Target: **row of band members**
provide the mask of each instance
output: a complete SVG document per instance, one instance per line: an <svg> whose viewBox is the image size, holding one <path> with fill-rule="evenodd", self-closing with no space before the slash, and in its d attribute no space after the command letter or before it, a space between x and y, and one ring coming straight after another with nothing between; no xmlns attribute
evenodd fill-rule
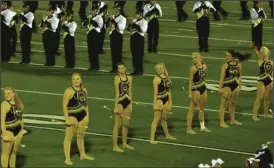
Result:
<svg viewBox="0 0 274 168"><path fill-rule="evenodd" d="M73 165L70 156L71 141L75 131L77 138L77 143L80 154L80 159L94 160L94 158L85 154L84 141L84 134L90 118L88 101L88 92L82 81L81 74L74 73L72 76L72 86L67 88L63 97L63 110L66 126L66 133L64 143L65 164L69 165ZM10 88L5 88L4 93L5 100L1 105L1 127L3 144L1 161L2 167L15 166L16 153L21 144L23 126L22 113L24 109L23 104L19 99L14 89ZM220 82L218 91L221 95L221 102L219 110L219 126L224 129L229 127L225 122L224 115L227 104L229 107L230 125L241 125L243 124L235 119L235 113L236 101L242 85L241 79L242 69L241 62L249 59L252 54L241 54L232 50L228 50L225 54L226 63L222 64ZM132 76L127 75L125 66L122 62L117 65L118 74L114 77L115 95L114 115L113 142L113 151L118 152L125 152L118 145L117 141L118 137L118 133L122 121L122 148L131 150L135 149L127 143L127 137L129 122L131 118L132 106ZM207 132L212 132L205 125L205 120L204 111L207 100L207 95L206 80L208 67L204 62L200 53L196 52L192 54L192 65L189 72L189 91L187 93L190 100L189 110L187 114L187 125L186 134L196 134L192 128L193 113L197 107L200 124L200 131ZM157 144L155 137L156 127L160 121L166 139L171 140L177 140L168 132L167 121L167 114L171 111L173 103L171 90L172 84L168 71L164 64L160 63L155 66L156 74L153 80L153 105L154 117L151 125L150 144ZM272 75L273 71L273 63L269 58L269 51L267 47L262 47L259 52L255 46L254 48L258 62L260 74L257 87L257 96L253 106L253 120L258 122L258 110L262 99L264 98L264 118L274 118L268 111L273 81Z"/></svg>
<svg viewBox="0 0 274 168"><path fill-rule="evenodd" d="M144 43L144 36L147 31L148 37L148 52L153 52L157 53L157 49L159 36L159 22L158 17L162 16L161 6L154 1L150 1L141 8L137 8L136 15L132 18L126 18L123 10L124 4L116 3L114 6L112 15L107 13L107 5L102 1L93 4L90 11L90 15L83 19L82 25L88 27L87 36L87 43L90 65L90 70L95 71L99 71L99 59L98 54L103 53L103 46L105 37L106 29L109 29L110 43L112 62L112 68L111 72L116 72L116 64L122 60L123 33L126 28L131 31L130 42L130 47L132 54L133 66L134 72L131 74L140 75L143 73L143 60L145 44ZM74 34L78 25L73 19L73 12L69 9L66 14L57 6L59 4L51 5L41 22L40 27L44 29L42 35L42 39L46 57L46 61L45 65L50 66L55 65L55 57L58 52L60 40L60 33L62 28L64 43L64 52L67 68L73 68L75 65L75 41ZM6 2L2 1L1 9L2 25L3 28L1 32L2 36L2 48L7 49L2 51L2 62L6 62L10 60L11 53L15 52L16 39L12 35L17 32L15 28L16 14L13 10L8 9L10 5ZM193 12L197 13L196 28L198 35L199 52L208 52L208 41L210 30L210 24L208 14L209 10L217 11L209 1L199 1L194 4ZM22 51L22 64L26 64L30 63L30 57L32 30L33 22L34 18L32 6L27 3L23 6L23 11L19 16L21 21L20 32L20 40ZM266 17L264 10L259 6L259 2L255 1L250 13L252 17L252 39L253 43L259 51L262 45L262 39L263 21ZM11 40L13 44L5 42Z"/></svg>

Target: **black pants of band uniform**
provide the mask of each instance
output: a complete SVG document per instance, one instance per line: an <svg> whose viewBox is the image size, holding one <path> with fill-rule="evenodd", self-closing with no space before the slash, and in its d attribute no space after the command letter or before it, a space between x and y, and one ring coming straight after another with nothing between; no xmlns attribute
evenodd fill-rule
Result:
<svg viewBox="0 0 274 168"><path fill-rule="evenodd" d="M144 40L144 36L141 35L137 32L136 32L130 36L130 46L132 55L133 65L134 70L133 73L136 74L143 74L143 64L144 50L145 44L144 46L145 41Z"/></svg>
<svg viewBox="0 0 274 168"><path fill-rule="evenodd" d="M270 1L269 2L269 6L271 10L271 16L273 19L273 0L272 0Z"/></svg>
<svg viewBox="0 0 274 168"><path fill-rule="evenodd" d="M183 9L184 4L185 6L186 1L176 1L175 4L176 2L177 16L177 20L178 22L182 22L184 18L185 21L188 17L188 15Z"/></svg>
<svg viewBox="0 0 274 168"><path fill-rule="evenodd" d="M79 15L81 20L81 24L82 23L87 19L86 13L86 9L88 5L88 1L81 0L80 3Z"/></svg>
<svg viewBox="0 0 274 168"><path fill-rule="evenodd" d="M117 64L122 61L122 55L123 39L123 34L122 34L115 29L116 30L113 30L110 36L110 46L111 50L112 64L112 71L115 72L117 71Z"/></svg>
<svg viewBox="0 0 274 168"><path fill-rule="evenodd" d="M69 33L64 39L64 50L65 58L66 66L67 68L71 68L75 67L75 39L73 35L72 37Z"/></svg>
<svg viewBox="0 0 274 168"><path fill-rule="evenodd" d="M10 26L10 31L11 35L10 33L11 43L11 56L15 55L17 43L17 36L16 25L15 25L11 27Z"/></svg>
<svg viewBox="0 0 274 168"><path fill-rule="evenodd" d="M257 48L259 51L262 46L262 35L263 27L263 23L258 24L255 28L253 23L252 25L252 41L253 43Z"/></svg>
<svg viewBox="0 0 274 168"><path fill-rule="evenodd" d="M31 44L32 32L32 28L28 27L30 26L24 25L23 26L20 31L20 41L22 53L22 58L21 63L25 63L26 64L30 63L30 58Z"/></svg>
<svg viewBox="0 0 274 168"><path fill-rule="evenodd" d="M102 54L103 52L103 47L105 38L106 30L105 25L104 27L105 23L105 19L103 16L103 23L104 23L100 33L99 34L100 37L98 38L100 39L99 42L99 54Z"/></svg>
<svg viewBox="0 0 274 168"><path fill-rule="evenodd" d="M209 18L207 16L204 16L200 17L200 18L196 20L196 28L198 35L199 51L202 52L208 52L208 42L210 25Z"/></svg>
<svg viewBox="0 0 274 168"><path fill-rule="evenodd" d="M60 35L61 28L60 27L62 26L58 25L58 29L57 27L55 34L56 39L56 43L55 50L56 54L60 54L59 53L58 50L59 52L60 40L61 36Z"/></svg>
<svg viewBox="0 0 274 168"><path fill-rule="evenodd" d="M44 31L42 35L42 39L43 45L45 52L46 57L46 61L45 65L50 66L54 66L55 64L56 48L56 42L57 44L56 36L55 32L54 32L49 29L48 29Z"/></svg>
<svg viewBox="0 0 274 168"><path fill-rule="evenodd" d="M214 7L216 10L216 12L213 12L214 21L215 20L220 20L220 17L218 13L219 11L225 18L226 16L227 18L228 12L224 10L221 6L222 1L213 1L212 3Z"/></svg>
<svg viewBox="0 0 274 168"><path fill-rule="evenodd" d="M250 13L248 9L247 4L248 1L240 1L241 10L242 14L241 19L246 20L248 20L250 17Z"/></svg>
<svg viewBox="0 0 274 168"><path fill-rule="evenodd" d="M98 42L100 37L98 32L94 29L90 31L89 32L87 35L87 41L88 51L90 66L90 70L94 70L95 71L99 70L99 56L98 58L99 50L99 44Z"/></svg>
<svg viewBox="0 0 274 168"><path fill-rule="evenodd" d="M158 18L154 18L148 22L147 37L148 35L148 52L157 52L158 41L159 37L159 22Z"/></svg>
<svg viewBox="0 0 274 168"><path fill-rule="evenodd" d="M142 8L144 1L137 1L136 4L136 8L135 6L136 10L136 11Z"/></svg>
<svg viewBox="0 0 274 168"><path fill-rule="evenodd" d="M66 12L72 12L73 11L73 7L74 1L72 0L68 0L67 3L66 8Z"/></svg>
<svg viewBox="0 0 274 168"><path fill-rule="evenodd" d="M9 28L5 23L1 22L1 62L6 62L10 61L11 54L11 50L10 35L10 30Z"/></svg>

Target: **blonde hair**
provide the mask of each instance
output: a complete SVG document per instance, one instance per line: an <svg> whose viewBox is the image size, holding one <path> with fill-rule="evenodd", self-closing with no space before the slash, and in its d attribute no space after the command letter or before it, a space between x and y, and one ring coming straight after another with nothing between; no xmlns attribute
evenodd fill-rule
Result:
<svg viewBox="0 0 274 168"><path fill-rule="evenodd" d="M6 87L4 90L4 91L9 90L13 92L14 94L14 100L17 107L21 110L25 109L24 108L24 106L22 102L19 98L15 90L11 87Z"/></svg>
<svg viewBox="0 0 274 168"><path fill-rule="evenodd" d="M194 52L193 51L192 56L196 56L201 57L201 54L198 52Z"/></svg>
<svg viewBox="0 0 274 168"><path fill-rule="evenodd" d="M200 58L200 61L203 62L203 59L200 53L201 52L194 52L193 51L192 56L196 56L196 57Z"/></svg>
<svg viewBox="0 0 274 168"><path fill-rule="evenodd" d="M164 63L158 63L157 65L156 63L155 70L156 68L156 67L160 65L161 66L162 66L164 70L164 74L171 82L171 79L170 79L168 71Z"/></svg>
<svg viewBox="0 0 274 168"><path fill-rule="evenodd" d="M80 86L81 90L84 90L85 87L82 82L82 75L79 73L73 73L72 76L73 79L73 76L79 76L81 80L81 82Z"/></svg>
<svg viewBox="0 0 274 168"><path fill-rule="evenodd" d="M167 69L164 63L158 63L157 65L156 63L155 69L156 71L157 66L162 66L164 70L164 74L168 77L169 76L167 70Z"/></svg>
<svg viewBox="0 0 274 168"><path fill-rule="evenodd" d="M268 48L264 46L262 47L261 48L259 52L261 57L265 57L263 56L268 57L269 56L269 52L270 52Z"/></svg>

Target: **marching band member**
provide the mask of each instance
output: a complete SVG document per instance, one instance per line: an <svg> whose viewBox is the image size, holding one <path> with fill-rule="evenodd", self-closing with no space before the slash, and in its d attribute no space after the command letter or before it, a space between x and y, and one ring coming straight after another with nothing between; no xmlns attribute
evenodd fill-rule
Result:
<svg viewBox="0 0 274 168"><path fill-rule="evenodd" d="M273 61L269 60L269 52L270 52L267 47L261 47L260 51L255 47L254 46L254 50L255 52L257 57L258 63L260 69L260 73L257 86L257 95L256 99L254 103L253 110L253 115L252 119L255 121L257 121L259 120L257 116L259 107L260 107L260 103L263 97L264 99L264 117L267 118L273 118L273 116L269 114L268 115L269 109L269 105L271 97L271 94L273 86Z"/></svg>
<svg viewBox="0 0 274 168"><path fill-rule="evenodd" d="M105 3L107 2L101 1L99 3L99 15L102 17L103 21L103 27L101 28L101 32L99 34L100 39L99 46L99 54L102 54L106 52L103 51L104 39L105 41L106 27L106 19L105 15L107 14L108 5Z"/></svg>
<svg viewBox="0 0 274 168"><path fill-rule="evenodd" d="M250 16L247 4L248 1L240 1L241 12L241 16L240 20L249 20Z"/></svg>
<svg viewBox="0 0 274 168"><path fill-rule="evenodd" d="M98 58L99 50L99 44L100 38L99 34L101 31L102 26L103 28L103 18L99 15L98 14L99 11L98 6L95 5L91 7L91 15L88 16L89 21L87 35L87 43L89 58L90 66L89 70L96 72L99 70L99 56Z"/></svg>
<svg viewBox="0 0 274 168"><path fill-rule="evenodd" d="M271 17L273 20L273 1L271 0L269 2L269 6L271 10Z"/></svg>
<svg viewBox="0 0 274 168"><path fill-rule="evenodd" d="M176 3L177 15L177 21L180 22L184 22L188 19L188 15L183 9L184 4L185 6L186 1L176 0L175 3Z"/></svg>
<svg viewBox="0 0 274 168"><path fill-rule="evenodd" d="M125 8L126 1L114 1L114 5L112 6L116 6L117 5L121 7L121 15L125 17L126 19L127 17L127 16L124 11L124 6Z"/></svg>
<svg viewBox="0 0 274 168"><path fill-rule="evenodd" d="M44 28L44 30L42 33L42 38L43 46L45 51L46 57L46 63L43 65L48 66L54 66L55 64L55 60L57 41L55 32L58 27L59 23L59 19L55 17L53 17L54 12L54 8L52 7L51 7L47 9L47 15L43 17L43 18L40 25L41 28Z"/></svg>
<svg viewBox="0 0 274 168"><path fill-rule="evenodd" d="M55 17L59 19L60 21L61 19L61 17L65 15L64 12L65 1L50 1L49 6L52 6L54 9L53 17ZM59 21L58 27L59 28L57 28L55 33L57 42L56 41L56 46L55 51L56 49L56 55L60 55L59 48L60 44L61 24Z"/></svg>
<svg viewBox="0 0 274 168"><path fill-rule="evenodd" d="M225 9L221 7L221 5L222 1L213 1L212 4L216 10L217 11L213 12L213 16L215 21L220 21L220 17L218 13L219 12L223 15L224 19L227 18L227 17L229 13L226 11L225 10Z"/></svg>
<svg viewBox="0 0 274 168"><path fill-rule="evenodd" d="M80 4L79 15L81 22L82 27L84 28L86 27L88 23L88 19L86 13L86 9L88 5L88 1L84 0L80 0Z"/></svg>
<svg viewBox="0 0 274 168"><path fill-rule="evenodd" d="M143 8L144 2L145 1L136 1L136 8L135 6L136 10L136 11L140 9L141 8Z"/></svg>
<svg viewBox="0 0 274 168"><path fill-rule="evenodd" d="M30 6L30 9L34 16L39 4L38 0L33 0L31 1L24 1L24 4ZM32 30L34 33L37 32L36 24L35 17L32 24Z"/></svg>
<svg viewBox="0 0 274 168"><path fill-rule="evenodd" d="M133 63L134 72L130 74L134 75L142 75L143 73L143 66L144 48L145 47L144 40L144 34L146 33L148 25L148 22L144 19L143 14L143 9L140 9L136 12L135 17L130 23L128 27L132 30L132 32L130 38L130 46L132 55Z"/></svg>
<svg viewBox="0 0 274 168"><path fill-rule="evenodd" d="M8 7L12 12L13 17L9 27L10 29L11 47L11 56L15 56L16 49L17 43L17 36L16 23L18 23L18 19L17 14L14 10L14 8L11 1L8 2Z"/></svg>
<svg viewBox="0 0 274 168"><path fill-rule="evenodd" d="M76 22L73 19L73 14L71 11L67 11L65 18L66 17L64 22L62 22L63 35L64 45L64 52L66 64L65 68L74 68L75 66L75 39L74 37L77 26Z"/></svg>
<svg viewBox="0 0 274 168"><path fill-rule="evenodd" d="M252 39L253 45L257 47L257 51L258 49L259 51L262 45L262 38L263 26L263 22L266 18L266 15L263 9L261 8L260 7L260 2L258 1L254 1L254 3L253 8L250 10L250 14L252 19Z"/></svg>
<svg viewBox="0 0 274 168"><path fill-rule="evenodd" d="M21 15L19 17L21 21L20 32L20 41L22 53L22 59L21 64L29 64L30 62L31 43L32 33L32 23L34 19L34 15L33 14L30 10L31 10L31 7L29 5L25 4L23 7L23 12L19 14Z"/></svg>
<svg viewBox="0 0 274 168"><path fill-rule="evenodd" d="M113 73L116 73L117 71L117 64L122 61L122 56L123 40L123 36L124 30L126 27L126 19L121 13L121 6L117 3L113 8L114 12L112 16L111 15L107 22L107 27L109 27L110 31L109 35L110 37L110 43L112 62L112 70L109 72Z"/></svg>
<svg viewBox="0 0 274 168"><path fill-rule="evenodd" d="M5 101L2 102L1 107L1 121L2 143L1 164L1 168L15 168L16 164L16 156L21 144L21 142L23 135L23 130L24 124L22 119L22 115L24 108L24 106L22 102L18 97L14 89L9 87L4 89L4 97Z"/></svg>
<svg viewBox="0 0 274 168"><path fill-rule="evenodd" d="M13 18L13 14L11 10L9 9L8 8L8 1L1 1L1 49L1 62L6 62L10 61L11 53L12 51L10 41L11 37L10 36L10 31L9 27ZM4 47L4 51L3 49Z"/></svg>
<svg viewBox="0 0 274 168"><path fill-rule="evenodd" d="M73 9L74 1L72 0L68 0L66 6L66 12L73 13Z"/></svg>
<svg viewBox="0 0 274 168"><path fill-rule="evenodd" d="M144 16L148 22L148 27L147 31L148 39L148 52L150 53L152 52L157 53L157 49L159 37L159 22L158 17L162 17L162 11L160 5L158 4L154 1L147 1L150 2L143 6L144 12L143 14Z"/></svg>
<svg viewBox="0 0 274 168"><path fill-rule="evenodd" d="M208 52L208 41L210 30L210 23L208 13L209 8L211 10L217 11L209 1L197 1L194 6L193 8L193 12L198 14L197 15L196 28L198 34L199 40L198 39L199 47L199 51L202 52Z"/></svg>

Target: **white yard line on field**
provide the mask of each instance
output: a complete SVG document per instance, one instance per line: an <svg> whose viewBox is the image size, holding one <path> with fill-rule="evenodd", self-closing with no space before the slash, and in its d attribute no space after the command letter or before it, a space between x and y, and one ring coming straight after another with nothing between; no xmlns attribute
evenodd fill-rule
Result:
<svg viewBox="0 0 274 168"><path fill-rule="evenodd" d="M225 26L237 27L241 27L250 28L251 30L251 23L250 25L240 24L226 23L220 22L222 23L217 23L211 22L210 25L214 25ZM159 19L160 21L173 22L177 22L177 20L173 19ZM188 20L184 23L196 23L196 20ZM273 27L269 27L265 26L262 28L267 29L273 29Z"/></svg>
<svg viewBox="0 0 274 168"><path fill-rule="evenodd" d="M196 30L190 29L179 29L177 30L184 31L194 31Z"/></svg>
<svg viewBox="0 0 274 168"><path fill-rule="evenodd" d="M164 55L168 55L172 56L181 57L192 58L192 56L190 55L181 54L173 53L162 52L158 52L158 54ZM216 57L211 57L203 56L204 59L220 60L224 61L224 58L220 57L222 58ZM87 46L78 45L75 47L82 48L87 48ZM33 44L42 45L42 43L40 42L30 42ZM254 60L249 60L246 62L251 62L255 63L258 61ZM131 51L128 49L123 49L123 51ZM37 51L42 52L42 50L31 50L33 51ZM110 48L109 48L105 48L103 49L110 50ZM86 42L82 42L80 43L87 44ZM60 45L60 47L63 47L63 45ZM246 41L241 41L244 42ZM174 36L176 36L175 34Z"/></svg>
<svg viewBox="0 0 274 168"><path fill-rule="evenodd" d="M245 152L239 151L230 150L226 149L223 149L208 147L196 145L192 145L186 144L176 143L161 141L156 141L160 144L173 146L182 147L192 148L196 149L207 150L211 151L227 153L243 155L254 156L254 153ZM24 127L38 129L43 130L47 130L58 131L65 132L65 129L54 128L50 127L38 126L24 125ZM92 132L86 132L86 134L91 135L105 137L112 137L112 135L108 134ZM128 137L128 139L142 142L146 142L149 143L149 140L145 139L139 138ZM119 138L121 138L120 136Z"/></svg>
<svg viewBox="0 0 274 168"><path fill-rule="evenodd" d="M44 95L57 96L63 96L63 94L59 93L54 93L38 91L26 90L16 89L17 92L28 93ZM105 101L114 101L114 99L107 98L95 97L88 97L88 99L100 100ZM184 109L189 109L189 107L185 106L174 105L171 107L175 108ZM152 106L153 104L152 103L142 102L135 102L137 101L133 102L133 104L139 104L148 105ZM234 112L237 114L247 116L251 116L254 114L250 113L246 113ZM216 112L214 113L219 113L219 110L213 109L205 109L205 111ZM1 88L2 91L5 88ZM262 117L264 115L258 115Z"/></svg>
<svg viewBox="0 0 274 168"><path fill-rule="evenodd" d="M189 80L189 78L187 77L171 76L170 77L170 78L175 79ZM30 63L29 65L39 66L43 66L43 64L39 63ZM88 68L80 67L76 67L73 69L82 70L88 70ZM212 82L217 83L220 81L216 80L207 79L207 82ZM152 77L156 76L155 75L151 74L143 74L143 76ZM54 68L64 68L64 66L56 65L54 66L52 67ZM9 63L17 64L20 62L15 61L10 61ZM99 72L110 72L107 70L101 70L103 69L99 70ZM255 79L253 83L254 84L255 84L256 86L257 82ZM245 81L243 80L242 80L243 82Z"/></svg>

